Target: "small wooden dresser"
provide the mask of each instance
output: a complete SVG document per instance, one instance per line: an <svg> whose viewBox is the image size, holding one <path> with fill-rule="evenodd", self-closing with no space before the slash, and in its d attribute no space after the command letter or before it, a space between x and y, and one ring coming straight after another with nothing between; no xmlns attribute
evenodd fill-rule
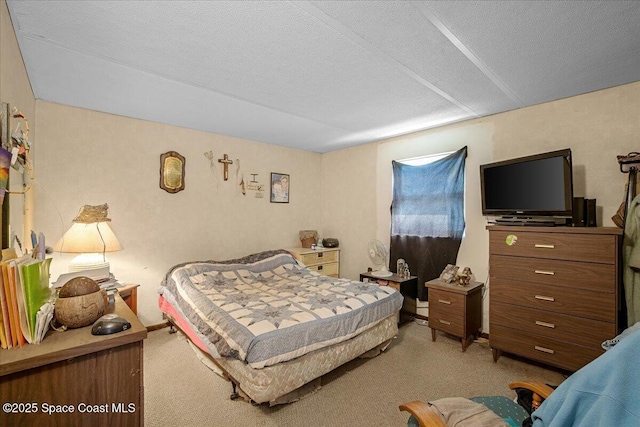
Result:
<svg viewBox="0 0 640 427"><path fill-rule="evenodd" d="M436 341L436 330L442 331L461 338L462 351L466 351L467 347L472 341L471 336L476 337L480 334L482 327L482 291L485 284L478 282L471 282L468 286L446 283L438 278L425 283L428 289L429 311L428 317L432 335L432 341Z"/></svg>
<svg viewBox="0 0 640 427"><path fill-rule="evenodd" d="M490 342L496 362L501 350L572 371L577 370L603 353L600 343L617 335L619 296L619 246L622 230L612 227L569 227L489 226L490 244Z"/></svg>
<svg viewBox="0 0 640 427"><path fill-rule="evenodd" d="M110 335L91 335L91 326L59 332L50 330L40 344L31 344L19 349L0 350L0 400L5 405L0 415L0 425L13 426L39 425L56 426L144 426L143 340L147 337L147 330L121 298L116 296L115 303L107 307L106 312L112 312L127 319L132 325L128 330Z"/></svg>
<svg viewBox="0 0 640 427"><path fill-rule="evenodd" d="M314 270L323 275L333 277L339 277L340 249L338 248L320 248L314 249L298 248L285 249L292 254L296 259L310 269Z"/></svg>

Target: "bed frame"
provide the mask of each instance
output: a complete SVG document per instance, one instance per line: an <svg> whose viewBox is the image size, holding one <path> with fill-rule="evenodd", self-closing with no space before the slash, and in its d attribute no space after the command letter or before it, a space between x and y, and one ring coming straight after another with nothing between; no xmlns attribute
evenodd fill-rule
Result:
<svg viewBox="0 0 640 427"><path fill-rule="evenodd" d="M231 400L241 397L255 405L268 402L270 406L292 402L321 387L321 376L356 358L372 358L385 351L398 331L397 314L387 317L371 328L346 341L313 351L298 358L260 369L254 369L240 360L228 358L215 358L211 356L193 328L161 295L159 303L165 319L169 322L170 328L169 333L175 333L177 328L186 335L200 359L232 385Z"/></svg>

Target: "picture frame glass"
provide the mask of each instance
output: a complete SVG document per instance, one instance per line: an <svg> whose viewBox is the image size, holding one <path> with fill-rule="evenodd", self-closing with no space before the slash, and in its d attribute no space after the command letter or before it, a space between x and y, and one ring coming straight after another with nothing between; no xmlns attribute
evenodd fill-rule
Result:
<svg viewBox="0 0 640 427"><path fill-rule="evenodd" d="M270 187L271 188L270 195L270 203L289 203L290 189L290 177L288 174L276 173L271 172L271 176Z"/></svg>

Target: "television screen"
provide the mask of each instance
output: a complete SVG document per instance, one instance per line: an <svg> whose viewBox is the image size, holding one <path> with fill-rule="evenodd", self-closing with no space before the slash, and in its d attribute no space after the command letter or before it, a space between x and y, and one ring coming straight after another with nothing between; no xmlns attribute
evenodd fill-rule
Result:
<svg viewBox="0 0 640 427"><path fill-rule="evenodd" d="M483 215L530 215L571 216L572 204L572 174L571 151L568 149L546 153L484 165L480 166L482 191Z"/></svg>

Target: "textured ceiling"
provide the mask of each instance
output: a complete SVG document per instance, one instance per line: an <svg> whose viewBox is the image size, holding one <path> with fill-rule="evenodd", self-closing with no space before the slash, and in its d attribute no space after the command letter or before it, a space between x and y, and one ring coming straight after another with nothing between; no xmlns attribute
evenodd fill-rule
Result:
<svg viewBox="0 0 640 427"><path fill-rule="evenodd" d="M231 2L161 1L11 1L7 3L36 99L318 152L324 152L472 118L480 117L640 80L640 1L573 2L569 1L328 2L318 1Z"/></svg>

